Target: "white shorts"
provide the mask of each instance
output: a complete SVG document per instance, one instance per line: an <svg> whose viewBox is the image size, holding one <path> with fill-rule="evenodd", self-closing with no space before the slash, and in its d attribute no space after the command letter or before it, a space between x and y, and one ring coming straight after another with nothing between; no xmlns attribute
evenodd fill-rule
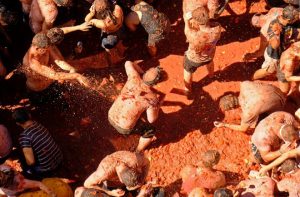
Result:
<svg viewBox="0 0 300 197"><path fill-rule="evenodd" d="M274 59L267 54L267 49L266 47L264 54L264 59L265 59L263 63L261 68L266 70L269 73L275 73L277 69L278 63L279 65L279 60L275 59Z"/></svg>

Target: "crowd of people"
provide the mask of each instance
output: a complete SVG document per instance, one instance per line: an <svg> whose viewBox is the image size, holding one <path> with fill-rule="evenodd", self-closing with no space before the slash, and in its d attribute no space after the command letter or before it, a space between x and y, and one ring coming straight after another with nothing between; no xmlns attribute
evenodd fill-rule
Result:
<svg viewBox="0 0 300 197"><path fill-rule="evenodd" d="M167 15L159 11L152 5L152 1L86 0L90 7L86 16L81 16L83 23L71 26L65 25L54 27L59 14L58 10L61 6L66 7L72 4L71 0L23 0L13 2L2 0L0 6L0 77L8 79L17 72L24 73L26 80L27 94L32 105L42 101L41 94L50 89L55 81L66 81L77 82L85 88L92 88L92 82L81 73L82 69L68 63L57 46L63 42L68 33L76 31L88 31L93 27L99 30L99 42L104 54L99 68L108 67L124 62L127 80L120 93L114 101L107 114L108 121L119 134L126 135L138 133L140 137L135 151L117 151L104 157L95 171L90 174L81 187L76 188L74 194L68 184L71 180L52 178L63 165L63 154L60 147L46 128L34 119L28 109L22 107L12 110L12 120L23 129L19 135L19 145L13 144L10 132L4 125L0 125L0 196L56 196L60 197L123 196L136 196L140 197L169 195L162 187L146 181L150 163L144 152L149 145L156 140L154 123L158 117L164 97L152 87L162 81L167 74L158 66L144 71L136 62L126 61L126 36L141 26L148 35L147 48L150 56L156 56L170 33L171 25ZM213 196L218 197L241 196L250 196L267 197L276 196L276 192L286 192L291 197L300 196L300 179L297 159L300 155L299 139L300 117L300 109L293 114L284 111L287 98L293 99L297 104L299 99L300 38L299 33L300 13L294 1L285 0L286 6L272 8L265 14L253 15L251 22L254 27L260 28L260 45L256 52L245 54L245 61L252 61L263 56L264 61L260 69L254 73L252 80L241 82L239 95L229 94L223 95L219 100L219 106L222 112L241 107L241 123L237 124L214 121L214 127L223 127L242 132L254 129L249 146L252 153L252 162L260 165L259 171L250 171L248 179L242 181L233 189L228 187L224 173L214 168L220 160L221 156L219 150L209 150L203 153L199 166L188 165L181 170L182 187L180 193L190 197ZM183 0L184 33L189 46L183 55L183 69L184 93L191 100L193 95L193 74L199 67L206 66L209 77L214 76L214 57L217 43L221 37L221 25L216 21L230 1L220 2L216 0ZM16 68L8 67L9 63L15 56L14 51L6 47L15 41L11 38L9 28L11 24L19 23L18 19L27 25L34 34L30 46L23 55L22 63ZM18 147L22 173L6 164L12 155L13 147ZM272 75L277 77L279 86L255 81ZM24 12L19 13L10 5L18 3ZM77 47L78 54L82 46L78 42ZM42 191L29 193L38 189Z"/></svg>

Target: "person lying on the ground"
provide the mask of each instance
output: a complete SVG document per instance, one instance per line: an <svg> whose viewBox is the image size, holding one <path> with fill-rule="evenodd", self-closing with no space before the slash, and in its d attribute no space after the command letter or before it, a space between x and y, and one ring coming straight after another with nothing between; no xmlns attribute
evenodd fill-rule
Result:
<svg viewBox="0 0 300 197"><path fill-rule="evenodd" d="M209 76L212 76L214 72L214 64L213 59L215 54L216 44L220 38L221 32L221 27L219 23L211 22L209 21L208 12L207 8L203 7L197 7L199 8L189 12L183 9L183 16L185 23L185 34L187 38L187 42L189 43L188 50L185 52L183 65L184 69L184 81L186 93L191 93L192 89L192 78L193 74L198 68L202 66L206 66Z"/></svg>
<svg viewBox="0 0 300 197"><path fill-rule="evenodd" d="M289 43L289 39L294 36L293 31L291 27L288 27L297 21L299 21L299 13L295 7L288 5L283 10L281 15L279 14L275 19L270 22L268 27L267 34L268 45L265 52L265 61L263 65L262 64L262 69L260 69L254 74L253 79L260 79L268 76L276 72L276 66L277 68L282 51L285 50L285 45Z"/></svg>
<svg viewBox="0 0 300 197"><path fill-rule="evenodd" d="M12 116L15 121L17 125L21 126L24 130L20 133L19 138L19 144L25 159L22 164L25 175L35 177L37 178L50 176L61 164L63 160L63 156L61 150L50 134L46 128L36 121L32 120L31 115L24 109L18 109L13 112Z"/></svg>
<svg viewBox="0 0 300 197"><path fill-rule="evenodd" d="M111 196L123 196L125 193L125 191L121 189L124 185L128 191L138 190L137 189L144 185L145 179L147 175L149 166L149 160L144 156L143 151L149 144L149 141L140 140L137 148L136 152L124 151L118 151L111 154L105 157L100 163L96 171L91 174L84 182L84 187L99 190ZM83 197L82 194L83 193L87 194L96 192L93 190L86 190L79 187L75 192L75 197ZM107 188L117 188L112 190L106 189ZM155 140L153 137L151 140Z"/></svg>
<svg viewBox="0 0 300 197"><path fill-rule="evenodd" d="M282 53L280 60L280 65L278 70L277 71L277 76L279 83L279 87L283 93L288 94L290 91L292 82L296 82L297 86L296 91L298 91L300 79L299 73L300 67L299 68L300 52L300 41L293 43L289 48Z"/></svg>
<svg viewBox="0 0 300 197"><path fill-rule="evenodd" d="M215 121L214 124L217 127L224 127L239 131L246 132L249 128L253 128L256 126L258 119L260 115L266 112L272 112L280 110L284 107L286 99L285 95L280 91L280 89L270 84L266 84L259 82L243 81L240 86L240 93L238 97L232 94L226 95L220 98L219 104L220 108L223 112L229 110L236 108L240 106L242 111L240 124L225 123L223 122Z"/></svg>
<svg viewBox="0 0 300 197"><path fill-rule="evenodd" d="M182 169L182 170L180 174L182 179L182 183L181 192L185 194L189 194L192 190L196 188L200 188L204 189L208 192L215 190L226 185L225 175L220 171L215 170L213 167L218 164L218 163L220 159L220 155L218 151L214 150L210 150L206 152L205 152L202 158L201 165L198 167L194 167L196 166L189 165Z"/></svg>
<svg viewBox="0 0 300 197"><path fill-rule="evenodd" d="M159 67L153 67L145 72L136 64L129 61L125 62L125 70L128 77L127 81L122 89L120 94L114 102L109 110L108 115L108 119L111 125L121 134L127 135L135 131L142 133L141 139L147 140L146 139L150 140L149 136L150 137L154 135L154 128L150 124L154 122L158 118L160 106L160 100L157 94L152 90L152 86L156 85L162 78L162 72ZM148 123L141 117L144 112L146 112L147 118ZM143 77L140 75L143 74Z"/></svg>
<svg viewBox="0 0 300 197"><path fill-rule="evenodd" d="M95 27L101 30L101 46L108 52L111 57L111 64L119 63L124 57L125 48L122 42L122 36L124 36L123 26L124 16L122 8L118 5L112 3L107 0L95 0L91 6L89 14L85 17L85 21L88 22Z"/></svg>
<svg viewBox="0 0 300 197"><path fill-rule="evenodd" d="M58 12L57 6L63 6L65 7L70 5L71 1L72 0L32 0L29 16L31 29L36 34L42 31L45 31L51 28L52 28L53 25L56 19Z"/></svg>
<svg viewBox="0 0 300 197"><path fill-rule="evenodd" d="M38 92L44 90L48 87L56 80L76 80L80 83L85 86L89 86L86 78L81 75L77 73L73 73L75 69L70 65L63 61L59 60L60 58L57 60L57 53L54 52L52 48L52 44L46 34L42 33L37 33L34 37L32 41L32 45L31 46L25 55L23 59L23 68L27 79L26 84L28 88L32 91ZM70 72L71 73L62 72L58 72L52 68L52 62L53 62L62 69Z"/></svg>
<svg viewBox="0 0 300 197"><path fill-rule="evenodd" d="M299 168L296 172L286 176L282 180L277 183L277 186L278 190L284 192L282 191L287 192L289 193L289 197L299 197L300 195L300 172Z"/></svg>
<svg viewBox="0 0 300 197"><path fill-rule="evenodd" d="M238 188L236 194L235 192L234 196L241 197L247 197L251 196L260 197L274 197L274 191L276 183L275 182L272 178L268 177L263 177L259 178L251 178L240 182L237 187Z"/></svg>
<svg viewBox="0 0 300 197"><path fill-rule="evenodd" d="M183 0L183 10L187 12L191 12L196 9L200 7L205 7L208 9L209 13L209 18L216 18L220 16L229 2L229 0L225 0L223 5L221 6L219 0Z"/></svg>
<svg viewBox="0 0 300 197"><path fill-rule="evenodd" d="M136 30L138 25L141 24L145 30L148 34L148 43L147 45L149 54L154 57L157 53L158 49L157 49L160 44L164 44L161 42L167 38L170 31L170 22L167 16L163 13L159 12L152 6L147 3L143 1L141 1L134 6L133 5L132 12L128 14L125 20L126 25L131 31L135 31Z"/></svg>
<svg viewBox="0 0 300 197"><path fill-rule="evenodd" d="M0 124L0 137L1 141L0 146L0 164L4 163L5 161L8 157L12 150L12 142L10 134L5 126Z"/></svg>
<svg viewBox="0 0 300 197"><path fill-rule="evenodd" d="M50 189L42 183L39 181L35 181L27 179L25 179L23 175L13 170L13 169L6 165L0 165L0 195L11 196L15 196L23 192L28 189L38 189L38 188L46 192L49 196L54 197L56 196L51 189Z"/></svg>
<svg viewBox="0 0 300 197"><path fill-rule="evenodd" d="M255 130L251 138L251 149L253 154L255 158L258 163L267 163L272 161L292 149L296 142L299 138L299 133L297 129L300 128L300 124L294 117L294 116L289 113L281 111L278 111L271 114L259 122L255 129Z"/></svg>
<svg viewBox="0 0 300 197"><path fill-rule="evenodd" d="M68 184L68 183L72 182L71 180L58 178L46 178L41 181L42 185L43 184L53 191L53 192L56 196L57 197L73 197L74 195L74 194L71 188ZM39 191L30 191L23 193L17 197L49 197L49 195L42 190L37 190Z"/></svg>

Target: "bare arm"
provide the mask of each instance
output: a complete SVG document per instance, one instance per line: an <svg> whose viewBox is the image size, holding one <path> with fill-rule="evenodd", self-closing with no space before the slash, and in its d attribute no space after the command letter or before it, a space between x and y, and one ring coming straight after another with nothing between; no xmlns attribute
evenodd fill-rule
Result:
<svg viewBox="0 0 300 197"><path fill-rule="evenodd" d="M32 148L24 148L22 149L27 165L31 166L35 164L35 160L33 150Z"/></svg>
<svg viewBox="0 0 300 197"><path fill-rule="evenodd" d="M106 25L103 20L96 19L92 19L88 22L90 22L90 24L100 29L102 29L106 28Z"/></svg>
<svg viewBox="0 0 300 197"><path fill-rule="evenodd" d="M90 8L90 11L85 18L85 22L89 22L94 16L96 11L95 12L95 7L94 2Z"/></svg>
<svg viewBox="0 0 300 197"><path fill-rule="evenodd" d="M269 152L266 152L260 151L261 156L265 162L269 162L272 161L277 158L281 156L282 154L283 153L279 150L275 151Z"/></svg>
<svg viewBox="0 0 300 197"><path fill-rule="evenodd" d="M286 160L290 158L294 158L298 156L299 155L300 155L299 149L295 148L297 149L294 149L290 151L283 154L275 160L269 164L261 168L259 172L261 173L259 174L266 174L266 172L267 172L273 168L281 164Z"/></svg>
<svg viewBox="0 0 300 197"><path fill-rule="evenodd" d="M54 21L55 22L58 12L57 8L54 2L50 1L52 2L41 0L37 0L37 2L39 6L41 13L44 19L42 27L42 31L43 29L44 31L50 29L53 25Z"/></svg>
<svg viewBox="0 0 300 197"><path fill-rule="evenodd" d="M145 72L136 64L130 61L126 61L125 64L125 70L128 77L131 76L136 76Z"/></svg>
<svg viewBox="0 0 300 197"><path fill-rule="evenodd" d="M272 48L275 49L279 48L280 44L280 40L279 36L272 36L274 37L270 38L269 43Z"/></svg>
<svg viewBox="0 0 300 197"><path fill-rule="evenodd" d="M56 196L53 192L52 190L51 190L41 182L40 181L36 181L25 179L24 182L23 189L39 188L40 189L44 191L51 196L51 197Z"/></svg>
<svg viewBox="0 0 300 197"><path fill-rule="evenodd" d="M67 34L75 31L87 31L91 28L91 24L88 22L87 22L80 24L81 25L67 27L59 28L65 33L63 34Z"/></svg>
<svg viewBox="0 0 300 197"><path fill-rule="evenodd" d="M220 127L230 128L230 129L238 131L245 132L249 129L250 125L249 124L245 124L241 123L240 125L234 124L223 123L223 122L216 121L215 120L214 125L219 128Z"/></svg>
<svg viewBox="0 0 300 197"><path fill-rule="evenodd" d="M157 105L157 107L152 107L148 108L146 112L147 116L147 119L149 123L151 123L156 122L154 121L158 118L159 110L160 109Z"/></svg>
<svg viewBox="0 0 300 197"><path fill-rule="evenodd" d="M52 46L50 49L50 56L53 60L55 63L56 64L62 69L71 72L69 73L73 73L75 72L75 68L71 66L71 65L64 61L64 58L57 47L56 46Z"/></svg>

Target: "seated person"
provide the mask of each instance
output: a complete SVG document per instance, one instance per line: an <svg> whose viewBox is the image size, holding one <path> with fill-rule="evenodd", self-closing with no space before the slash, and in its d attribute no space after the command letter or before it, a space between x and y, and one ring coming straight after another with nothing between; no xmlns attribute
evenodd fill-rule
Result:
<svg viewBox="0 0 300 197"><path fill-rule="evenodd" d="M69 6L71 2L70 0L32 0L29 16L31 29L36 34L42 31L45 31L51 29L55 21L58 14L58 11L57 6ZM25 2L26 5L29 2ZM27 9L29 8L24 8Z"/></svg>
<svg viewBox="0 0 300 197"><path fill-rule="evenodd" d="M201 188L207 190L207 192L212 191L210 190L215 190L226 185L225 175L221 172L213 169L214 166L217 165L220 159L220 155L218 151L212 150L208 150L210 151L205 152L203 156L201 166L199 167L190 166L190 165L185 167L181 172L182 182L182 190L181 188L182 193L188 194L192 192L193 189L197 188Z"/></svg>
<svg viewBox="0 0 300 197"><path fill-rule="evenodd" d="M13 169L8 166L4 165L0 165L0 195L11 196L15 196L23 192L28 189L38 189L38 188L46 192L49 196L54 197L56 196L51 189L50 189L42 183L38 181L29 180L24 178L21 174L13 170Z"/></svg>
<svg viewBox="0 0 300 197"><path fill-rule="evenodd" d="M266 84L258 82L245 81L241 83L240 88L240 92L239 97L234 96L236 95L231 94L223 96L220 100L219 105L222 111L230 110L236 108L240 105L242 110L241 121L239 125L235 124L223 123L224 122L215 121L214 123L216 127L224 127L239 131L246 132L250 127L253 128L256 126L259 116L260 115L266 112L271 112L275 111L280 110L284 107L286 99L285 95L280 91L280 89L270 84Z"/></svg>
<svg viewBox="0 0 300 197"><path fill-rule="evenodd" d="M0 137L1 141L0 146L0 164L4 163L6 159L7 159L9 155L12 150L12 142L10 134L7 129L4 125L0 125Z"/></svg>
<svg viewBox="0 0 300 197"><path fill-rule="evenodd" d="M252 147L251 147L253 155L258 163L267 163L279 157L292 148L291 148L299 138L299 133L297 129L300 128L299 122L295 120L295 118L291 114L282 111L278 111L271 114L264 119L259 122L251 138Z"/></svg>
<svg viewBox="0 0 300 197"><path fill-rule="evenodd" d="M53 51L52 45L48 37L43 33L39 33L34 36L31 46L25 55L23 59L23 69L25 73L27 79L26 84L30 91L39 92L44 90L48 88L55 80L76 80L80 83L86 86L89 86L86 78L79 74L74 72L75 69L70 65L63 61L58 61L61 57L56 55L58 54ZM69 71L69 73L63 72L58 72L50 66L52 62L53 62L63 70Z"/></svg>
<svg viewBox="0 0 300 197"><path fill-rule="evenodd" d="M157 47L162 40L166 39L170 31L170 22L168 18L165 14L159 12L150 5L143 1L141 1L138 3L132 8L132 12L128 14L125 21L126 25L131 31L135 31L136 30L138 25L141 24L145 30L148 34L148 48L149 54L154 57L157 53Z"/></svg>
<svg viewBox="0 0 300 197"><path fill-rule="evenodd" d="M24 156L25 160L22 164L24 173L28 176L39 178L49 176L62 164L63 158L62 152L52 137L48 130L39 123L31 119L31 115L24 109L18 109L13 112L12 116L15 121L17 125L21 126L24 130L20 133L19 138L19 144Z"/></svg>
<svg viewBox="0 0 300 197"><path fill-rule="evenodd" d="M125 70L128 77L127 81L121 91L121 93L114 102L109 110L108 115L108 119L110 123L118 132L122 134L127 135L135 131L142 132L143 134L140 140L145 140L152 141L155 137L153 132L154 128L150 124L154 122L158 118L160 106L160 100L157 94L153 91L152 86L159 82L161 78L161 72L159 68L151 68L144 73L144 72L138 65L128 61L125 64ZM140 118L145 111L147 115L148 124ZM143 73L143 77L139 76Z"/></svg>
<svg viewBox="0 0 300 197"><path fill-rule="evenodd" d="M110 54L112 61L111 63L113 64L123 60L124 56L124 47L122 43L122 37L123 33L122 29L124 17L122 8L118 4L113 4L107 0L95 0L90 9L89 14L85 17L85 21L90 23L91 25L97 27L95 28L101 29L101 46Z"/></svg>
<svg viewBox="0 0 300 197"><path fill-rule="evenodd" d="M260 178L253 178L241 181L238 185L237 188L238 188L237 191L234 196L243 197L268 197L274 197L274 192L275 186L276 184L274 180L269 177L264 177Z"/></svg>

